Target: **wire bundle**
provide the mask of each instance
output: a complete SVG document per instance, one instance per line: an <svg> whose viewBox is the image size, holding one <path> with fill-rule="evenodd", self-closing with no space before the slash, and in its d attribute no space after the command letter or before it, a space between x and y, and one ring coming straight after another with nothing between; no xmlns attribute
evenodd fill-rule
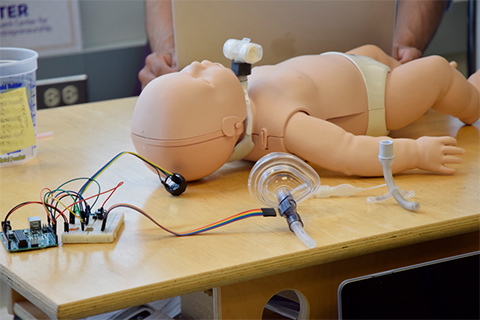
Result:
<svg viewBox="0 0 480 320"><path fill-rule="evenodd" d="M65 232L69 230L68 226L69 221L65 215L66 210L70 212L70 223L77 217L83 223L88 220L88 216L97 216L90 211L95 205L101 195L109 194L100 207L100 211L104 212L102 227L102 231L105 229L106 221L110 212L115 209L121 207L131 209L143 215L159 227L167 232L177 236L186 236L193 235L212 230L225 225L251 217L264 216L276 216L275 210L270 208L248 210L210 224L199 228L184 232L179 232L173 231L161 225L143 210L133 205L125 203L119 203L111 206L108 210L104 211L104 208L107 202L113 194L123 183L122 181L116 186L106 191L102 191L100 185L96 179L117 160L122 156L126 154L130 154L135 156L153 167L164 185L172 181L165 182L165 180L178 174L172 173L158 166L146 159L135 153L126 151L118 154L97 171L91 178L77 178L69 180L53 190L46 188L42 189L40 193L40 201L28 201L20 204L11 209L7 214L4 220L5 226L10 215L17 210L27 205L34 204L39 204L43 206L47 214L48 224L56 224L56 220L61 216L64 220L65 224ZM65 186L75 181L87 180L78 191L67 190ZM84 194L92 183L96 184L98 188L97 192L93 195L85 198ZM70 204L65 204L65 199L71 199ZM86 201L94 199L91 205ZM161 177L162 173L166 178Z"/></svg>
<svg viewBox="0 0 480 320"><path fill-rule="evenodd" d="M8 212L4 220L6 222L11 214L17 210L27 205L34 204L39 204L43 206L46 212L48 224L55 223L60 216L64 219L64 222L68 223L69 221L65 215L65 211L70 211L70 213L78 218L79 218L82 223L84 219L80 214L81 212L85 212L89 213L90 207L86 201L95 198L94 204L96 203L100 195L110 193L107 198L103 203L102 208L111 196L123 183L122 181L115 187L101 193L100 185L96 182L99 188L99 192L89 197L85 198L77 192L64 190L61 187L74 181L84 179L91 180L91 178L75 178L64 183L59 187L53 190L46 188L42 189L40 196L40 201L28 201L17 205ZM69 196L72 200L72 203L66 206L63 199ZM58 209L60 204L63 208L63 210Z"/></svg>
<svg viewBox="0 0 480 320"><path fill-rule="evenodd" d="M90 185L91 183L95 181L95 179L114 163L117 160L122 156L126 154L130 154L140 159L148 164L154 168L159 176L162 182L165 180L161 177L160 173L164 174L166 176L170 176L174 174L158 166L152 162L141 156L135 153L127 151L118 154L114 157L95 173L90 179L90 181L87 181L82 187L79 191L79 194L83 194Z"/></svg>
<svg viewBox="0 0 480 320"><path fill-rule="evenodd" d="M194 229L189 231L181 232L177 232L169 229L163 226L156 221L149 215L141 209L135 206L128 204L123 203L119 203L112 206L107 210L107 215L114 209L122 207L131 209L140 213L146 217L159 227L165 231L177 236L188 236L193 235L212 230L219 227L241 220L252 217L262 216L266 216L265 211L267 209L254 209L245 211L202 227Z"/></svg>

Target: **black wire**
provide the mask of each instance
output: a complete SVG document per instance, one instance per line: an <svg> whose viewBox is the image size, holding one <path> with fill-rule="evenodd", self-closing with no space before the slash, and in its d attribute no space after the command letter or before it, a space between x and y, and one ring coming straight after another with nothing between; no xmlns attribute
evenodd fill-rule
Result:
<svg viewBox="0 0 480 320"><path fill-rule="evenodd" d="M77 192L73 191L64 191L60 192L55 196L55 200L57 200L57 202L55 206L55 210L56 208L58 212L59 211L58 206L61 200L66 197L73 197L74 201L73 199L73 202L81 201L76 204L77 205L79 205L79 209L81 212L83 208L82 204L85 202L86 204L86 202L83 197L78 194ZM66 193L59 198L58 197L57 199L58 195L63 194L61 193ZM52 204L53 206L53 201L54 199L52 199ZM75 196L75 197L73 196L74 194ZM74 210L74 208L71 209Z"/></svg>
<svg viewBox="0 0 480 320"><path fill-rule="evenodd" d="M4 222L6 223L7 220L10 215L15 211L21 207L30 204L39 204L43 206L44 205L52 209L53 209L60 214L63 218L65 222L69 222L66 219L65 215L63 215L61 211L55 207L47 203L38 202L30 201L26 201L28 202L24 202L17 205L10 210L5 217ZM47 214L48 221L52 220L51 219L49 215Z"/></svg>

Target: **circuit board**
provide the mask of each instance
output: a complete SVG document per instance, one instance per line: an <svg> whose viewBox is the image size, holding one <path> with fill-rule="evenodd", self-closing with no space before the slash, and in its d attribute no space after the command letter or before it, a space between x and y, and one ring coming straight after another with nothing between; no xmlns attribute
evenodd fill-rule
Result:
<svg viewBox="0 0 480 320"><path fill-rule="evenodd" d="M2 221L2 232L0 232L0 237L7 251L14 252L41 249L58 246L58 238L54 230L48 225L41 226L41 221L39 217L29 217L30 228L12 230L10 226L10 221ZM66 226L70 228L68 232L62 232L62 243L98 243L113 242L117 236L117 234L124 222L124 214L115 212L109 215L105 225L104 230L101 230L104 221L102 216L97 215L97 219L90 219L90 222L82 227L79 221L75 224L67 224Z"/></svg>
<svg viewBox="0 0 480 320"><path fill-rule="evenodd" d="M74 225L70 223L70 231L62 233L62 243L104 243L113 242L117 236L117 234L124 222L124 213L113 212L108 215L106 225L103 231L101 230L103 219L88 219L90 220L88 224L84 226L83 231L79 221Z"/></svg>
<svg viewBox="0 0 480 320"><path fill-rule="evenodd" d="M34 232L29 228L25 229L9 230L6 231L6 235L4 232L0 232L0 236L5 247L9 252L28 251L26 250L45 249L43 248L58 246L58 241L56 240L56 236L51 228L45 226Z"/></svg>

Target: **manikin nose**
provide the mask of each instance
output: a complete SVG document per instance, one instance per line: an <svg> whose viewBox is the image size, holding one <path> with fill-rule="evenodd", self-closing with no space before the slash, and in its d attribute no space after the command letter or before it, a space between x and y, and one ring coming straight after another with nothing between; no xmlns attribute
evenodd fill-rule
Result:
<svg viewBox="0 0 480 320"><path fill-rule="evenodd" d="M185 67L185 71L186 71L192 75L192 76L197 77L197 76L201 71L205 69L205 66L204 66L200 63L197 61L193 61L189 66Z"/></svg>

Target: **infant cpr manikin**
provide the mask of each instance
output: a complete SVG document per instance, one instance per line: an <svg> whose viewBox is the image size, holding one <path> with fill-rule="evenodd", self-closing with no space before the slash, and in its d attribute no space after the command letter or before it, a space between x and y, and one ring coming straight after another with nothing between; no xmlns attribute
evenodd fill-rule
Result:
<svg viewBox="0 0 480 320"><path fill-rule="evenodd" d="M151 161L181 174L189 181L200 179L214 172L230 158L235 146L244 137L246 125L251 121L254 146L243 158L254 161L271 152L287 152L327 169L351 175L370 176L382 176L382 167L378 161L379 141L391 138L385 136L375 137L366 135L369 125L368 94L362 74L352 61L339 54L299 56L273 66L256 66L248 78L248 95L244 94L241 82L232 70L208 61L194 62L179 72L161 76L148 84L139 97L132 117L131 136L137 152ZM467 80L443 58L434 56L418 59L402 65L374 46L368 45L347 52L376 60L391 70L385 78L385 124L387 130L399 129L418 119L430 108L458 118L466 124L471 124L478 120L480 113L480 70ZM456 170L447 165L462 162L459 156L465 152L456 146L454 137L424 137L417 139L395 139L395 161L392 166L393 173L415 168L452 175ZM250 101L251 119L247 119L246 97Z"/></svg>

